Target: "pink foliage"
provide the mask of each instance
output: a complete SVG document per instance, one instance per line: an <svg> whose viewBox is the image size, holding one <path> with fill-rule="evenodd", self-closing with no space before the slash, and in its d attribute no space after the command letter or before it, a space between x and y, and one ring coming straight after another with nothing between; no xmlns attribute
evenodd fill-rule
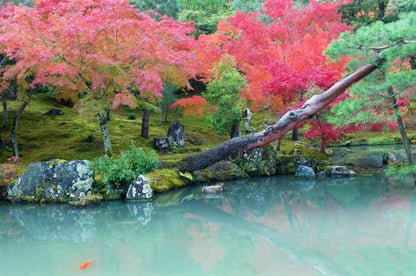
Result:
<svg viewBox="0 0 416 276"><path fill-rule="evenodd" d="M12 157L7 159L8 161L9 162L0 165L0 185L6 185L10 184L13 180L15 180L19 177L17 165L21 165L20 158L18 157Z"/></svg>

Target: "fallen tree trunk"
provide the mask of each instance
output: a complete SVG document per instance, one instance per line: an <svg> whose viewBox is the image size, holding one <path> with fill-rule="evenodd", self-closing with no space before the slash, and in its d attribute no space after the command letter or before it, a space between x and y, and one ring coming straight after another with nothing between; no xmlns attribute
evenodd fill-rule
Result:
<svg viewBox="0 0 416 276"><path fill-rule="evenodd" d="M375 65L365 65L355 72L343 78L322 94L316 95L310 99L300 108L287 113L275 124L267 127L265 130L245 136L237 137L229 140L219 145L204 152L193 155L183 160L182 166L180 169L181 172L189 172L205 168L228 157L230 154L263 146L272 142L282 137L288 132L294 128L299 124L311 118L333 101L349 87L356 82L362 79L374 71L378 67Z"/></svg>

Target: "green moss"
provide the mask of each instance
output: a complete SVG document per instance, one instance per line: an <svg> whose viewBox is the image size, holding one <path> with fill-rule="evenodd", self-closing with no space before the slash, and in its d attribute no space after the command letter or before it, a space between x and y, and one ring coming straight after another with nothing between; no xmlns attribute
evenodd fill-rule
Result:
<svg viewBox="0 0 416 276"><path fill-rule="evenodd" d="M45 192L45 188L43 184L40 184L37 188L34 194L34 197L35 201L41 201L39 200L43 199Z"/></svg>
<svg viewBox="0 0 416 276"><path fill-rule="evenodd" d="M48 165L58 165L56 164L67 162L66 160L62 159L58 159L54 160L50 162L48 162Z"/></svg>
<svg viewBox="0 0 416 276"><path fill-rule="evenodd" d="M146 174L149 180L150 185L154 192L157 193L165 192L171 189L182 187L189 183L189 179L184 177L180 176L175 169L162 169Z"/></svg>

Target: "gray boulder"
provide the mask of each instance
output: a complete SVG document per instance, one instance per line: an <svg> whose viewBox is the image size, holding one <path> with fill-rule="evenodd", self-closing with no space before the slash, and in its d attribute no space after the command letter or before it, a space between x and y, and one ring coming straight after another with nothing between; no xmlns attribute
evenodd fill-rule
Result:
<svg viewBox="0 0 416 276"><path fill-rule="evenodd" d="M316 176L314 171L313 168L303 165L299 165L295 174L295 177L304 178L315 178Z"/></svg>
<svg viewBox="0 0 416 276"><path fill-rule="evenodd" d="M150 186L149 180L145 175L141 174L134 181L130 186L126 195L126 200L130 201L143 200L147 200L152 198L153 196L153 191L151 187Z"/></svg>
<svg viewBox="0 0 416 276"><path fill-rule="evenodd" d="M169 138L165 136L159 136L154 138L153 137L152 144L153 148L158 151L163 153L167 153L171 151L172 151L172 149L171 142Z"/></svg>
<svg viewBox="0 0 416 276"><path fill-rule="evenodd" d="M14 199L20 199L26 201L66 202L70 200L81 200L91 194L94 181L94 171L91 163L87 160L82 160L68 161L55 159L44 162L31 163L26 170L13 186L9 186L8 191L9 198Z"/></svg>
<svg viewBox="0 0 416 276"><path fill-rule="evenodd" d="M184 128L180 121L176 119L170 124L167 135L171 141L171 142L176 144L178 148L179 147L185 147L184 130Z"/></svg>
<svg viewBox="0 0 416 276"><path fill-rule="evenodd" d="M356 176L357 174L357 173L349 169L345 166L332 166L326 168L325 173L326 176Z"/></svg>

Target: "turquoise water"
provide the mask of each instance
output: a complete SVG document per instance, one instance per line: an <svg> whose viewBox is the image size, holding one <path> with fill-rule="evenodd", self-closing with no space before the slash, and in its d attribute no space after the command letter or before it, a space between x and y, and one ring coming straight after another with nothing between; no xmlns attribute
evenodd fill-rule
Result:
<svg viewBox="0 0 416 276"><path fill-rule="evenodd" d="M86 209L75 209L62 205L0 205L0 275L416 275L416 234L414 228L416 217L416 198L415 187L410 179L390 180L382 176L318 180L299 180L285 176L225 182L225 192L220 195L204 196L197 192L201 186L176 191L156 198L153 202L141 203L107 202L103 205ZM79 266L90 259L90 266L80 271Z"/></svg>

